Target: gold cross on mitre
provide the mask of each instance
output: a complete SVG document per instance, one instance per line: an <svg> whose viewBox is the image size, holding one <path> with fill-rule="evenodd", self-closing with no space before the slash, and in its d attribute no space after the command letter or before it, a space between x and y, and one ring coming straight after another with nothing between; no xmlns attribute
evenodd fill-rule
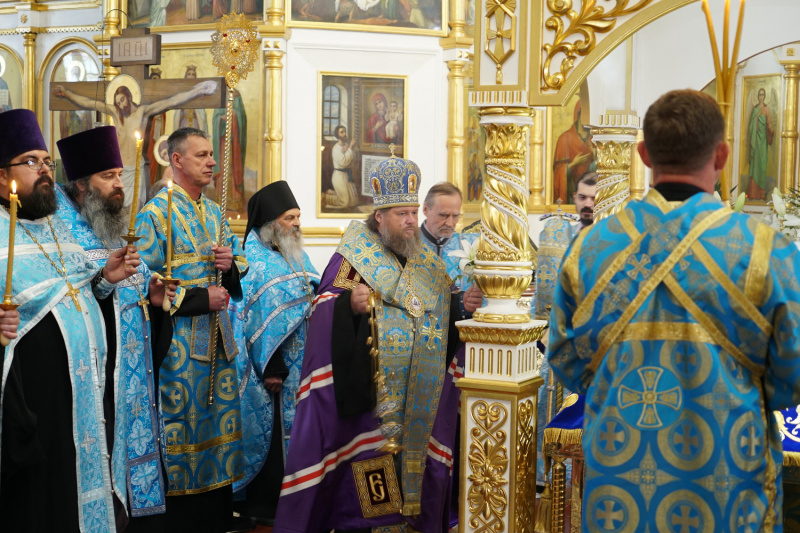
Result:
<svg viewBox="0 0 800 533"><path fill-rule="evenodd" d="M396 147L394 143L391 143L389 146L390 151L391 155L390 156L391 158L395 158L396 156L394 152L395 152Z"/></svg>

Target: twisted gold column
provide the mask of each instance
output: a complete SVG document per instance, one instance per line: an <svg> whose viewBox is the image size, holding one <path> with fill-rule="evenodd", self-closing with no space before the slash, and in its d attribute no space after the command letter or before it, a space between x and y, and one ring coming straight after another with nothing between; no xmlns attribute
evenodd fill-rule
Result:
<svg viewBox="0 0 800 533"><path fill-rule="evenodd" d="M788 63L783 65L787 73L783 75L786 81L785 93L786 95L783 113L783 129L782 133L780 182L779 187L781 191L785 192L796 186L797 164L798 128L797 122L798 102L798 81L800 77L800 64L794 63Z"/></svg>
<svg viewBox="0 0 800 533"><path fill-rule="evenodd" d="M466 146L465 123L464 119L466 111L466 98L464 87L466 61L461 59L446 61L449 69L448 78L448 127L447 150L448 159L447 168L447 180L459 188L464 182L465 172Z"/></svg>
<svg viewBox="0 0 800 533"><path fill-rule="evenodd" d="M280 47L280 41L265 41L265 50L267 89L265 93L265 108L267 129L264 140L266 145L265 156L265 185L282 179L282 144L283 140L282 123L282 60L284 52Z"/></svg>
<svg viewBox="0 0 800 533"><path fill-rule="evenodd" d="M25 55L24 66L23 91L23 106L28 109L35 111L36 96L35 65L36 40L37 34L32 32L24 33L24 51Z"/></svg>
<svg viewBox="0 0 800 533"><path fill-rule="evenodd" d="M631 193L630 171L632 150L635 145L637 129L625 127L599 127L592 129L593 143L596 152L597 172L599 176L597 190L594 213L594 220L600 220L621 210Z"/></svg>
<svg viewBox="0 0 800 533"><path fill-rule="evenodd" d="M485 155L486 169L481 207L481 235L476 256L475 279L489 304L475 312L473 318L479 322L502 323L525 323L530 320L529 309L519 309L517 302L531 281L534 257L528 241L528 229L527 206L529 193L526 172L527 132L532 122L529 108L504 109L500 108L488 108L481 111L482 118L481 123L486 135Z"/></svg>

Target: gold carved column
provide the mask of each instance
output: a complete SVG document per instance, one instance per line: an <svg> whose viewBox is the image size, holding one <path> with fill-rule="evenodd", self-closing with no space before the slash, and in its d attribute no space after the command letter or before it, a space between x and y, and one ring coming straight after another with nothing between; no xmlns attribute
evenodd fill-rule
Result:
<svg viewBox="0 0 800 533"><path fill-rule="evenodd" d="M124 21L121 20L122 10L127 8L127 2L124 0L105 0L103 5L104 13L103 23L104 29L103 33L99 35L95 35L93 39L98 47L98 51L103 65L103 73L106 83L110 81L121 71L110 64L110 39L121 35L121 30L128 22L126 16ZM124 7L121 2L125 2Z"/></svg>
<svg viewBox="0 0 800 533"><path fill-rule="evenodd" d="M473 314L473 319L459 322L460 337L466 344L464 375L458 382L462 397L459 531L463 533L532 533L534 524L536 460L537 392L542 382L538 372L542 356L536 347L547 322L530 320L530 308L519 304L520 297L530 284L536 261L528 236L528 206L530 185L528 147L539 149L540 133L536 134L538 116L529 105L528 47L529 9L534 3L511 0L476 1L476 18L473 87L469 97L470 105L479 108L480 122L485 134L485 168L480 211L481 227L474 276L488 303Z"/></svg>
<svg viewBox="0 0 800 533"><path fill-rule="evenodd" d="M791 188L797 187L797 160L798 138L798 80L800 80L800 59L790 60L797 52L796 46L790 45L783 48L782 53L788 56L785 60L780 60L786 71L783 77L786 81L785 88L785 100L783 114L783 128L781 134L781 162L779 184L780 191L786 192Z"/></svg>
<svg viewBox="0 0 800 533"><path fill-rule="evenodd" d="M639 200L643 198L646 188L645 180L646 178L646 168L642 159L637 150L637 144L644 141L643 130L639 129L636 134L636 142L631 148L630 190L631 199L635 200Z"/></svg>
<svg viewBox="0 0 800 533"><path fill-rule="evenodd" d="M446 62L449 69L448 78L448 122L447 151L447 181L459 187L464 183L466 160L466 133L465 120L466 102L464 85L465 81L465 70L469 61L460 57L468 57L468 53L458 50L457 55L460 59L450 60Z"/></svg>
<svg viewBox="0 0 800 533"><path fill-rule="evenodd" d="M601 126L592 127L592 141L596 154L597 172L599 177L597 187L594 214L595 220L599 220L618 212L631 195L631 163L633 150L636 144L636 137L640 119L634 115L622 115L612 114L600 116Z"/></svg>
<svg viewBox="0 0 800 533"><path fill-rule="evenodd" d="M37 34L34 32L26 32L24 35L24 68L23 91L23 107L35 111L36 107L36 87L35 66L36 40Z"/></svg>
<svg viewBox="0 0 800 533"><path fill-rule="evenodd" d="M283 140L282 117L283 62L284 50L280 48L284 41L276 40L264 40L265 49L266 85L264 106L266 118L266 132L264 138L266 147L265 151L264 172L265 179L263 185L282 180L282 158Z"/></svg>
<svg viewBox="0 0 800 533"><path fill-rule="evenodd" d="M529 134L530 142L529 172L530 178L530 191L529 206L534 208L530 210L536 213L542 211L545 205L543 169L544 159L544 140L543 127L546 114L545 109L540 108L534 110L532 115L533 121Z"/></svg>

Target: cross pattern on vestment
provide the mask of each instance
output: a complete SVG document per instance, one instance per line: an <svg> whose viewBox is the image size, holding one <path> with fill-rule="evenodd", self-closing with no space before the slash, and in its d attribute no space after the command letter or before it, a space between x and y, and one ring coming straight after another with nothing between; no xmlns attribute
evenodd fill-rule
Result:
<svg viewBox="0 0 800 533"><path fill-rule="evenodd" d="M676 526L680 526L680 533L689 533L694 527L695 531L700 525L700 520L698 516L692 516L693 509L688 505L680 505L677 511L672 516L672 524Z"/></svg>
<svg viewBox="0 0 800 533"><path fill-rule="evenodd" d="M699 439L697 435L692 435L692 426L689 422L685 421L680 425L682 432L680 433L676 433L674 439L676 445L680 445L680 454L689 456L693 453L693 447L696 448L699 446Z"/></svg>
<svg viewBox="0 0 800 533"><path fill-rule="evenodd" d="M363 248L357 249L352 258L360 263L368 263L371 265L379 265L379 260L377 256L380 250L379 244L371 243L365 243Z"/></svg>
<svg viewBox="0 0 800 533"><path fill-rule="evenodd" d="M598 509L596 515L598 522L603 522L603 529L608 530L613 530L617 528L614 522L622 522L624 518L624 514L622 510L614 510L616 502L612 500L606 500L602 502L604 509Z"/></svg>
<svg viewBox="0 0 800 533"><path fill-rule="evenodd" d="M682 352L677 355L676 360L679 366L683 366L684 373L687 374L690 372L690 367L696 365L697 361L696 355L693 353L688 353Z"/></svg>
<svg viewBox="0 0 800 533"><path fill-rule="evenodd" d="M740 509L737 525L742 526L746 526L744 530L749 532L758 530L755 526L759 520L757 513L750 502L744 501Z"/></svg>
<svg viewBox="0 0 800 533"><path fill-rule="evenodd" d="M84 438L80 445L84 450L88 454L92 446L96 443L96 439L90 435L88 431L85 431Z"/></svg>
<svg viewBox="0 0 800 533"><path fill-rule="evenodd" d="M85 375L90 371L90 367L86 365L84 361L82 359L79 366L76 370L75 373L80 377L82 382L85 380Z"/></svg>
<svg viewBox="0 0 800 533"><path fill-rule="evenodd" d="M616 451L615 443L618 442L622 443L625 439L624 435L624 431L616 431L617 423L612 420L605 422L605 430L600 432L599 442L605 441L605 450L611 452Z"/></svg>
<svg viewBox="0 0 800 533"><path fill-rule="evenodd" d="M441 340L443 336L441 328L438 327L438 322L434 325L429 325L430 323L423 325L421 331L423 335L427 335L428 339L426 343L426 347L430 350L432 350L436 347L436 343L437 339Z"/></svg>
<svg viewBox="0 0 800 533"><path fill-rule="evenodd" d="M143 427L140 426L139 431L132 432L129 439L131 443L135 446L139 445L146 446L149 437Z"/></svg>
<svg viewBox="0 0 800 533"><path fill-rule="evenodd" d="M136 348L139 344L139 342L135 337L131 337L131 339L127 342L125 346L130 353L135 353Z"/></svg>
<svg viewBox="0 0 800 533"><path fill-rule="evenodd" d="M407 349L411 345L410 341L409 341L404 338L401 341L401 337L398 333L398 335L388 335L386 338L386 344L388 348L391 353L396 355Z"/></svg>
<svg viewBox="0 0 800 533"><path fill-rule="evenodd" d="M649 256L643 255L638 259L633 255L631 255L626 262L634 268L626 272L631 279L636 280L637 276L641 275L642 279L646 279L651 275L651 270L648 266L651 262Z"/></svg>
<svg viewBox="0 0 800 533"><path fill-rule="evenodd" d="M181 393L176 389L174 387L168 395L167 394L168 399L170 399L174 405L175 406L179 405L181 397Z"/></svg>
<svg viewBox="0 0 800 533"><path fill-rule="evenodd" d="M133 413L134 418L138 418L141 413L143 409L141 403L141 402L138 398L134 403L131 409L132 415Z"/></svg>
<svg viewBox="0 0 800 533"><path fill-rule="evenodd" d="M224 379L221 381L220 385L226 393L231 394L235 386L234 381L230 375L226 375Z"/></svg>
<svg viewBox="0 0 800 533"><path fill-rule="evenodd" d="M757 431L755 427L751 425L747 429L747 434L740 436L739 445L742 447L746 446L747 449L745 455L750 457L754 457L759 447L759 444L756 433Z"/></svg>
<svg viewBox="0 0 800 533"><path fill-rule="evenodd" d="M181 432L177 430L173 429L168 432L167 437L167 445L177 445L182 444Z"/></svg>
<svg viewBox="0 0 800 533"><path fill-rule="evenodd" d="M657 391L658 383L663 373L663 369L652 367L645 367L637 370L644 390L640 391L634 390L624 385L619 388L620 410L636 405L642 405L642 411L637 423L637 427L648 428L658 428L664 426L657 412L658 405L667 406L677 411L682 403L680 390L677 386L665 391Z"/></svg>
<svg viewBox="0 0 800 533"><path fill-rule="evenodd" d="M228 434L232 434L238 430L238 427L236 417L231 417L227 420L226 425L226 430Z"/></svg>

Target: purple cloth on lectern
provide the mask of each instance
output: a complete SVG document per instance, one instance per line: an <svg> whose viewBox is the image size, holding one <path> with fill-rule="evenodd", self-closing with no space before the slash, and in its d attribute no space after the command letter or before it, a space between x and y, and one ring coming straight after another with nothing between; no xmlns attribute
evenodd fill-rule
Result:
<svg viewBox="0 0 800 533"><path fill-rule="evenodd" d="M367 519L363 516L356 489L351 463L384 455L376 449L386 442L380 432L378 419L371 413L345 418L338 418L331 371L331 337L335 297L344 291L332 285L343 259L341 255L335 253L323 274L310 321L296 415L273 533L307 532L314 533L339 529L353 529L403 523L405 519L413 529L425 533L440 533L447 530L449 497L459 392L453 381L461 374L458 361L463 361L464 347L460 348L449 368L442 390L442 397L433 428L422 486L422 514L417 517L402 517L399 513Z"/></svg>

